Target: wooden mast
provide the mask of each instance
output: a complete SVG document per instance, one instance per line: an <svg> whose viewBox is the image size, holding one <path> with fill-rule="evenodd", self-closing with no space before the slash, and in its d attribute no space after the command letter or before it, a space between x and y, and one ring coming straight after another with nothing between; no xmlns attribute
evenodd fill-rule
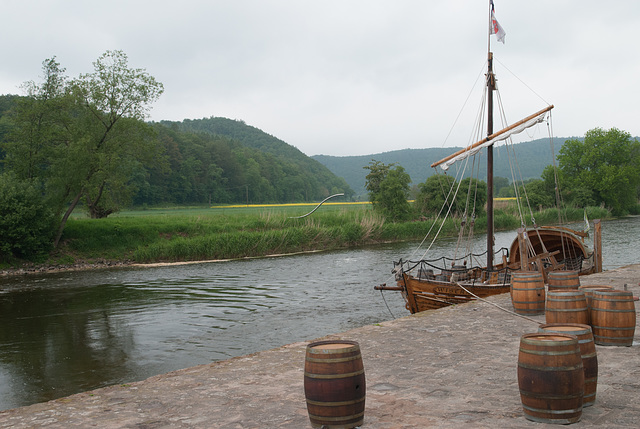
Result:
<svg viewBox="0 0 640 429"><path fill-rule="evenodd" d="M487 269L489 273L493 270L494 252L494 235L493 178L493 145L487 146ZM492 67L493 57L492 52L488 52L487 88L488 92L487 97L487 136L493 135L493 92L495 89L495 78Z"/></svg>

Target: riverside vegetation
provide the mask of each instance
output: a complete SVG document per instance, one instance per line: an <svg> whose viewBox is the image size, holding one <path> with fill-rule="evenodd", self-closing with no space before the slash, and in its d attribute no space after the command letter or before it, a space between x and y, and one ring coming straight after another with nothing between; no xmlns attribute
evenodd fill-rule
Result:
<svg viewBox="0 0 640 429"><path fill-rule="evenodd" d="M487 185L478 178L462 178L452 201L445 201L443 184L453 185L457 179L444 175L429 176L424 183L414 183L403 165L373 160L361 169L369 171L364 180L371 207L343 205L340 210L324 210L300 220L286 214L287 209L249 209L231 214L230 210L175 211L173 216L157 216L157 211L119 212L128 207L153 207L163 205L203 205L310 202L342 193L345 201L355 201L354 192L345 180L290 145L240 121L218 118L156 123L145 122L151 106L163 92L163 85L144 70L131 68L123 51L107 51L93 63L94 71L71 79L54 57L43 62L43 82L24 82L24 96L0 96L0 268L20 265L24 262L73 265L88 259L144 262L234 258L348 247L388 241L420 239L431 229L431 218L444 206L454 217L441 233L453 234L461 220L454 213L464 213L478 220L475 231L479 233ZM566 140L554 164L543 169L541 179L525 181L494 178L494 195L519 198L531 208L603 206L615 216L640 213L640 143L628 133L614 128L607 130L597 128L586 132L584 139ZM536 214L539 224L582 218L582 209L564 211L555 215ZM520 227L517 209L496 214L495 229ZM80 210L95 220L73 218ZM502 195L502 191L512 189L513 195Z"/></svg>
<svg viewBox="0 0 640 429"><path fill-rule="evenodd" d="M294 205L245 207L189 208L124 212L106 219L70 218L60 246L41 267L71 267L75 264L147 263L231 259L310 251L329 250L397 241L421 240L431 228L435 219L425 218L419 221L388 222L368 204L337 204L325 205L311 215L303 218L294 218L310 211L309 207ZM585 211L581 209L566 209L561 213L556 209L546 209L535 214L537 224L557 224L560 215L569 221L582 221ZM519 227L520 222L514 207L509 205L495 212L496 230L507 230ZM456 235L461 219L447 219L441 234L451 236ZM590 206L585 210L590 219L609 217L609 212L605 209ZM480 234L484 232L483 219L477 219L475 231Z"/></svg>

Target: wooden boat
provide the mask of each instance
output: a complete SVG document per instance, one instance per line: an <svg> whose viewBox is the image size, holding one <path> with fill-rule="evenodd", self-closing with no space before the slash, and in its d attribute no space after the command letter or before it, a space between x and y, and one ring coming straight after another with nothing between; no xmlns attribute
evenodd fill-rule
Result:
<svg viewBox="0 0 640 429"><path fill-rule="evenodd" d="M587 233L564 227L537 227L521 228L509 249L500 249L494 255L493 202L493 145L546 120L553 104L497 132L493 132L493 93L496 89L496 80L493 71L493 55L489 48L487 65L486 84L487 117L486 132L487 137L431 165L434 169L439 166L444 170L454 163L474 155L485 148L487 159L487 240L485 264L474 264L482 255L469 254L461 257L399 261L393 264L396 286L379 285L374 289L401 291L406 303L406 308L412 313L439 308L493 295L509 292L511 271L540 271L546 279L547 272L558 270L575 270L582 274L600 272L602 267L599 219L594 222L594 252L584 242ZM490 28L496 23L492 10L490 14L491 23Z"/></svg>
<svg viewBox="0 0 640 429"><path fill-rule="evenodd" d="M566 270L577 271L581 275L602 271L600 254L591 250L584 242L586 233L561 227L539 227L525 230L521 229L509 249L499 249L502 255L501 262L493 265L493 270L487 270L485 266L468 268L461 260L450 261L445 258L434 260L402 261L395 263L394 270L398 286L375 286L379 290L390 290L401 291L406 301L406 308L412 313L441 308L449 305L464 303L475 299L510 292L511 271L541 271L545 279L549 271ZM520 249L523 241L534 248L535 256L531 257L529 252L523 252L525 256L524 261ZM595 224L598 230L600 223L596 219ZM596 237L601 234L597 230ZM469 260L468 256L462 260ZM482 255L471 255L475 257Z"/></svg>
<svg viewBox="0 0 640 429"><path fill-rule="evenodd" d="M602 271L601 234L601 225L600 220L594 220L594 241L593 250L589 248L585 242L588 233L560 226L542 226L525 230L518 230L518 236L510 247L509 267L513 269L542 271L545 276L549 271L564 270L577 271L580 275L584 275ZM522 251L523 243L531 247L531 253L533 257ZM538 267L538 259L543 259L543 265Z"/></svg>

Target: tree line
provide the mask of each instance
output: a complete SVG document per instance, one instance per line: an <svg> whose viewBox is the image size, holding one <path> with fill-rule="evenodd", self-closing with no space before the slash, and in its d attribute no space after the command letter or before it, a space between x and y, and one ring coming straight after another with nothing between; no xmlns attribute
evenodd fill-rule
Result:
<svg viewBox="0 0 640 429"><path fill-rule="evenodd" d="M23 95L0 95L0 260L14 257L32 259L44 254L60 242L67 220L73 211L80 208L93 218L102 218L133 205L192 205L238 203L276 203L318 201L334 193L344 193L349 199L354 193L343 179L337 177L318 162L306 158L300 151L278 140L280 151L266 151L261 147L252 147L222 131L218 133L196 128L193 121L156 123L147 121L151 107L164 91L163 85L143 69L131 68L123 51L107 51L94 62L92 72L70 78L55 57L43 61L41 82L28 81L22 85ZM276 139L256 129L243 133L238 130L249 128L241 121L226 120L227 128L241 136L251 135L265 145ZM208 120L194 121L200 126Z"/></svg>
<svg viewBox="0 0 640 429"><path fill-rule="evenodd" d="M431 164L463 148L459 147L431 147L418 149L405 149L367 155L345 156L313 155L312 158L319 161L340 177L343 177L354 190L357 196L367 197L367 192L365 188L365 177L367 173L362 167L368 164L372 158L386 164L401 165L410 176L412 180L412 186L425 182L427 178L436 173L435 169L429 168ZM527 160L518 164L518 175L526 180L540 177L543 170L551 161L549 153L551 148L562 146L567 138L542 138L525 142L512 144L508 146L502 145L494 149L494 183L497 177L505 178L508 183L512 173L509 161L510 157L520 160ZM481 162L473 176L486 181L486 163Z"/></svg>
<svg viewBox="0 0 640 429"><path fill-rule="evenodd" d="M543 171L541 178L512 183L508 179L496 177L494 181L494 195L501 197L516 197L533 208L603 206L615 216L640 213L640 143L627 132L614 128L607 130L596 128L587 132L583 138L566 140L557 157L557 164L548 165ZM410 177L402 166L373 160L364 168L370 171L366 177L366 188L374 208L393 220L407 220L423 216L433 216L444 210L458 215L479 216L483 214L486 201L486 182L477 179L465 178L459 183L451 176L440 174L431 176L412 190ZM412 198L416 200L412 205L407 201Z"/></svg>
<svg viewBox="0 0 640 429"><path fill-rule="evenodd" d="M180 176L172 179L181 181L183 177L194 178L183 185L185 190L194 190L195 194L185 199L179 192L170 192L182 187L172 186L168 195L178 204L191 203L206 203L210 200L216 203L280 203L318 201L337 193L343 193L350 200L354 192L344 179L337 176L319 162L308 157L296 148L242 121L216 117L195 120L187 119L181 122L164 121L154 124L165 143L171 163L170 173L180 172ZM163 191L158 196L167 195L164 185L158 183L157 188ZM155 197L148 202L152 204L164 203L173 201L160 201Z"/></svg>

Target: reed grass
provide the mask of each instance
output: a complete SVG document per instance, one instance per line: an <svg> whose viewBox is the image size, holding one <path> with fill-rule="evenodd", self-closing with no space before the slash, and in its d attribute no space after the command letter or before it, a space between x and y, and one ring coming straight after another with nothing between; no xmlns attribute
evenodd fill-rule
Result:
<svg viewBox="0 0 640 429"><path fill-rule="evenodd" d="M443 225L431 219L399 223L386 222L384 218L366 205L345 206L319 211L310 216L299 218L300 213L308 212L307 208L293 207L281 208L269 207L251 210L247 208L204 210L199 208L190 210L127 212L105 219L74 218L69 220L63 238L62 247L51 259L90 261L100 259L119 261L130 260L143 263L153 262L228 259L317 250L327 250L395 241L419 240L441 228L440 236L455 236L460 226L460 219L450 218ZM494 221L496 230L508 230L522 226L519 217L514 215L512 209L507 207L495 212ZM537 225L549 225L558 223L559 212L553 208L534 214ZM570 221L583 221L583 209L568 209L560 214ZM606 210L591 206L585 211L590 219L610 217ZM474 232L479 233L486 232L486 219L480 218L475 221Z"/></svg>

